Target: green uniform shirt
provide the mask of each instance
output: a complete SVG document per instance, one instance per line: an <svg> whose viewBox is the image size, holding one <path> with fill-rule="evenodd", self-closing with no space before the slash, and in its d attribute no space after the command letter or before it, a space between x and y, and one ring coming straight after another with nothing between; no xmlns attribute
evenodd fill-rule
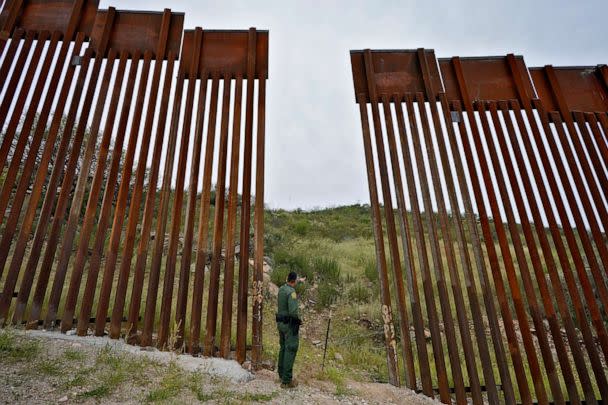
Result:
<svg viewBox="0 0 608 405"><path fill-rule="evenodd" d="M295 289L286 283L280 287L278 294L278 315L283 316L289 316L294 317L300 319L299 312L299 307L297 299L297 295Z"/></svg>

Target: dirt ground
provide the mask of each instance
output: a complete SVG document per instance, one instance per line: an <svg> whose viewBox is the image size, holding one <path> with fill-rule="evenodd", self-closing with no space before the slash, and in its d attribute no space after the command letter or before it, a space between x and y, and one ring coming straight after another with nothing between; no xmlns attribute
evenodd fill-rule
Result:
<svg viewBox="0 0 608 405"><path fill-rule="evenodd" d="M52 333L34 335L18 330L0 331L0 403L24 403L31 404L54 403L136 403L149 402L172 403L190 403L203 402L221 404L256 403L283 404L432 404L432 400L405 389L399 389L386 384L347 381L342 394L336 395L336 388L331 382L310 380L294 389L286 390L280 388L276 374L268 370L261 370L250 376L245 383L241 377L231 378L230 374L215 371L209 367L191 367L194 362L185 358L190 356L164 355L150 356L150 352L114 344L109 340L101 346L99 338L80 338L66 339L64 335ZM226 362L223 366L234 367L234 362Z"/></svg>

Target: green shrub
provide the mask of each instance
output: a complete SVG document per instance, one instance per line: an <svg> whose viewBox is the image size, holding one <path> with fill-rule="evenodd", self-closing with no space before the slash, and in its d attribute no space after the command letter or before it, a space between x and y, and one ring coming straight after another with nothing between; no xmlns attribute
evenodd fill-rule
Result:
<svg viewBox="0 0 608 405"><path fill-rule="evenodd" d="M300 270L308 266L306 258L302 255L295 254L284 249L281 249L276 252L274 256L274 261L275 265L279 265L283 264L287 266L295 271Z"/></svg>
<svg viewBox="0 0 608 405"><path fill-rule="evenodd" d="M4 355L11 352L15 349L16 345L16 339L14 333L11 329L5 329L0 332L0 353L4 354Z"/></svg>
<svg viewBox="0 0 608 405"><path fill-rule="evenodd" d="M273 283L278 286L282 286L285 282L288 275L291 270L287 267L284 265L278 265L276 266L275 266L270 274L270 278L272 282Z"/></svg>
<svg viewBox="0 0 608 405"><path fill-rule="evenodd" d="M7 360L29 360L36 356L40 350L40 346L38 342L33 340L18 339L13 330L8 328L0 331L0 358Z"/></svg>
<svg viewBox="0 0 608 405"><path fill-rule="evenodd" d="M326 258L317 258L313 260L312 266L318 278L319 282L324 284L329 283L338 284L340 280L341 271L339 263L334 259Z"/></svg>
<svg viewBox="0 0 608 405"><path fill-rule="evenodd" d="M279 247L285 244L285 238L283 234L275 231L271 229L264 233L264 242L265 254L273 256L275 251L279 249Z"/></svg>
<svg viewBox="0 0 608 405"><path fill-rule="evenodd" d="M74 349L67 349L63 354L66 359L72 361L82 361L86 359L86 355L82 352Z"/></svg>
<svg viewBox="0 0 608 405"><path fill-rule="evenodd" d="M378 273L376 265L376 262L373 260L368 260L364 268L364 274L366 278L370 281L374 283L378 283Z"/></svg>
<svg viewBox="0 0 608 405"><path fill-rule="evenodd" d="M347 388L345 379L343 371L337 368L333 367L328 367L317 376L323 380L327 380L335 384L335 395L340 396L349 394L350 392Z"/></svg>
<svg viewBox="0 0 608 405"><path fill-rule="evenodd" d="M314 232L320 236L338 242L359 238L368 238L372 236L371 218L369 206L355 205L342 207L330 208L309 212L308 217L314 219Z"/></svg>
<svg viewBox="0 0 608 405"><path fill-rule="evenodd" d="M367 288L360 283L358 283L351 287L348 291L348 298L350 302L359 303L369 303L371 296L371 292L369 288Z"/></svg>
<svg viewBox="0 0 608 405"><path fill-rule="evenodd" d="M299 277L305 277L308 279L312 278L313 274L310 267L309 260L307 257L301 254L288 252L287 250L282 249L276 251L273 257L274 267L285 267L290 270L285 273L285 277L291 271L295 271ZM284 282L285 278L281 281Z"/></svg>
<svg viewBox="0 0 608 405"><path fill-rule="evenodd" d="M174 363L170 363L169 368L160 383L156 385L155 389L149 392L146 398L146 402L155 402L164 401L176 397L180 392L184 384L185 375L184 375L179 367Z"/></svg>
<svg viewBox="0 0 608 405"><path fill-rule="evenodd" d="M317 293L317 297L316 306L319 308L327 308L331 305L336 303L338 298L340 297L341 291L335 286L331 284L326 283L322 283L318 285Z"/></svg>
<svg viewBox="0 0 608 405"><path fill-rule="evenodd" d="M346 273L344 278L344 282L350 284L355 283L353 282L357 281L357 277L354 274L350 273Z"/></svg>
<svg viewBox="0 0 608 405"><path fill-rule="evenodd" d="M61 371L61 365L58 363L53 359L46 359L48 360L43 360L38 363L37 366L38 370L43 374L48 375L56 375L60 373Z"/></svg>
<svg viewBox="0 0 608 405"><path fill-rule="evenodd" d="M304 236L308 233L310 226L310 225L308 221L304 219L300 219L293 224L293 232L299 236Z"/></svg>

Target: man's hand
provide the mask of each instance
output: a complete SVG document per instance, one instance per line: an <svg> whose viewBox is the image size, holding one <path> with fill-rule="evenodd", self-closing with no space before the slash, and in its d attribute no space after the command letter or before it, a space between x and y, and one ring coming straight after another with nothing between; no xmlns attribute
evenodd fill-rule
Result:
<svg viewBox="0 0 608 405"><path fill-rule="evenodd" d="M306 277L302 277L297 279L298 283L304 283L306 281Z"/></svg>

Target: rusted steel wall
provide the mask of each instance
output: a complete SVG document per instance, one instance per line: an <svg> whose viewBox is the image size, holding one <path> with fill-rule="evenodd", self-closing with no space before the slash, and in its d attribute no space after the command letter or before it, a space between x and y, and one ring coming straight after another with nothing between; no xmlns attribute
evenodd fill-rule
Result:
<svg viewBox="0 0 608 405"><path fill-rule="evenodd" d="M385 325L385 336L390 383L405 385L444 402L537 403L592 403L608 398L607 368L608 248L606 233L608 222L608 73L607 66L527 68L521 56L436 59L433 50L351 51L351 59L356 99L360 109Z"/></svg>
<svg viewBox="0 0 608 405"><path fill-rule="evenodd" d="M75 327L78 334L122 336L137 344L183 347L190 352L232 357L245 362L248 324L252 325L251 360L258 362L261 351L262 302L258 287L262 280L265 106L265 85L268 75L268 31L227 31L183 30L184 13L97 9L97 0L27 1L12 0L0 13L0 54L4 55L0 67L1 186L0 191L0 317L3 323L26 324L28 328L59 327L63 333ZM214 341L220 320L219 341Z"/></svg>

